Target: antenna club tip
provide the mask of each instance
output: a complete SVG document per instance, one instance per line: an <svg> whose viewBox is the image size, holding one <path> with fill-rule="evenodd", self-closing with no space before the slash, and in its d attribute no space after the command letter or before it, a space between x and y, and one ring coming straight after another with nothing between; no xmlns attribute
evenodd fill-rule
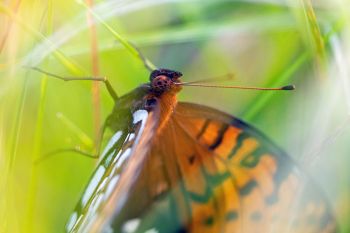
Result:
<svg viewBox="0 0 350 233"><path fill-rule="evenodd" d="M283 90L295 90L295 85L288 85L281 88Z"/></svg>

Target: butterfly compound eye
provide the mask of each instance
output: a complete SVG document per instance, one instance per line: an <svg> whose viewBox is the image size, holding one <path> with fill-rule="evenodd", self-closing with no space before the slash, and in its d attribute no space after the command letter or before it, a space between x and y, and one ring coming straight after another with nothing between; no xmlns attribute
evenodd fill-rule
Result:
<svg viewBox="0 0 350 233"><path fill-rule="evenodd" d="M170 89L173 82L172 81L170 78L164 75L159 75L152 80L151 84L152 88L158 92L163 92Z"/></svg>
<svg viewBox="0 0 350 233"><path fill-rule="evenodd" d="M176 80L182 76L182 73L180 72L167 69L159 69L152 71L150 75L150 81L152 82L154 78L158 77L156 76L164 75L168 77L172 80Z"/></svg>
<svg viewBox="0 0 350 233"><path fill-rule="evenodd" d="M172 87L173 83L174 82L178 80L178 78L182 76L182 73L179 72L166 69L159 69L153 71L150 76L151 86L154 91L158 93L163 93L163 92L168 90Z"/></svg>

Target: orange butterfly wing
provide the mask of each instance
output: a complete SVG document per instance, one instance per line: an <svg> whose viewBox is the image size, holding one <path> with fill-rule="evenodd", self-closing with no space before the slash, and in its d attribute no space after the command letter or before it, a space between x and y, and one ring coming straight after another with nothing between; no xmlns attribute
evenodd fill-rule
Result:
<svg viewBox="0 0 350 233"><path fill-rule="evenodd" d="M307 175L301 171L289 157L259 132L238 119L229 115L208 107L187 103L179 103L167 125L155 138L141 173L142 178L138 182L123 214L113 229L125 230L125 232L206 232L210 233L221 232L240 232L244 233L259 232L336 232L336 224L329 206L319 189L313 183Z"/></svg>
<svg viewBox="0 0 350 233"><path fill-rule="evenodd" d="M184 174L193 174L193 179L184 178L184 184L191 198L189 198L192 218L188 225L192 232L335 232L336 224L326 199L306 174L297 167L294 161L289 157L262 134L238 119L214 109L199 105L188 103L179 103L174 116L174 123L178 126L177 133L181 131L188 136L181 145L181 151L177 152L177 157L191 155L190 150L184 151L183 144L191 139L195 145L193 156L181 162L180 167Z"/></svg>
<svg viewBox="0 0 350 233"><path fill-rule="evenodd" d="M129 141L126 136L122 148L110 159L118 162L129 149L128 160L120 167L112 163L105 167L106 172L102 176L98 185L86 205L80 209L69 230L75 232L99 232L103 231L116 232L335 232L336 225L329 206L321 193L304 173L297 167L293 161L259 132L232 116L207 107L186 103L179 103L169 120L160 133L155 132L160 123L158 107L150 111L148 119L143 121L136 134L137 139ZM119 178L120 169L122 173Z"/></svg>

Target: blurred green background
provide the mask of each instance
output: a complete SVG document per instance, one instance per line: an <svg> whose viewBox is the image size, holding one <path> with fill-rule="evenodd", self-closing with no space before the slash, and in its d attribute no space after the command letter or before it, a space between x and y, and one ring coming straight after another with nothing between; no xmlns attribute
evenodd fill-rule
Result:
<svg viewBox="0 0 350 233"><path fill-rule="evenodd" d="M298 89L292 92L267 92L185 87L179 96L180 100L190 101L215 107L245 120L265 133L297 160L324 190L334 209L342 232L350 232L350 180L349 159L350 65L350 2L345 0L285 0L199 0L132 0L87 1L82 4L75 1L7 0L0 2L0 172L0 232L63 232L65 223L78 200L97 161L72 153L62 153L35 164L36 160L45 154L60 148L71 148L77 146L92 152L97 129L113 107L113 102L103 85L98 89L89 81L62 82L25 68L23 66L37 66L47 71L64 76L107 76L119 95L123 95L148 79L149 74L140 60L121 45L111 31L88 12L84 4L90 5L95 13L117 32L137 46L147 58L159 67L174 69L184 73L183 81L190 81L222 75L230 72L235 74L235 80L217 84L274 87L294 83Z"/></svg>

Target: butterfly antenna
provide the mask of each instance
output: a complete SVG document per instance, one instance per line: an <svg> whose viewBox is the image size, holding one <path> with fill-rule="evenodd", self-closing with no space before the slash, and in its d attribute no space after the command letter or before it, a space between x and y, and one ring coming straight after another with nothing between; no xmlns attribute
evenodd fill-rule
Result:
<svg viewBox="0 0 350 233"><path fill-rule="evenodd" d="M211 78L202 79L188 82L184 82L182 83L183 85L192 84L201 84L205 83L216 82L232 80L234 79L234 74L230 73L227 74Z"/></svg>
<svg viewBox="0 0 350 233"><path fill-rule="evenodd" d="M283 91L290 90L294 90L296 86L292 85L288 85L276 88L265 88L261 87L243 86L232 86L214 85L210 85L191 83L175 83L176 85L189 86L201 87L218 88L222 88L235 89L254 90L267 90L276 91L285 90Z"/></svg>

